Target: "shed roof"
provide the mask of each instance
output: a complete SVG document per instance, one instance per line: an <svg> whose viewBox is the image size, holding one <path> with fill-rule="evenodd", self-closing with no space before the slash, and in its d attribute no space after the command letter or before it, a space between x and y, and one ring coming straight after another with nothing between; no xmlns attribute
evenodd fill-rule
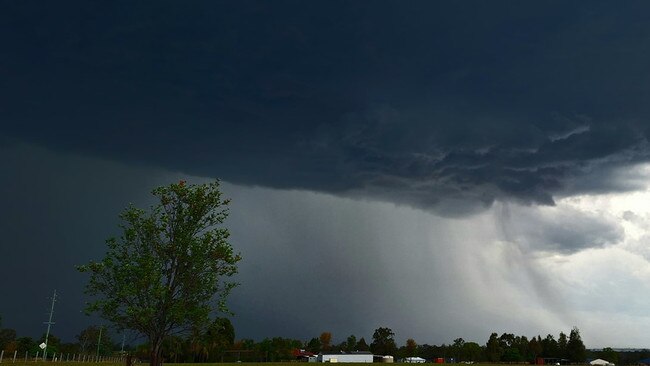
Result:
<svg viewBox="0 0 650 366"><path fill-rule="evenodd" d="M611 364L610 362L602 359L596 359L592 361L591 360L590 365L607 365Z"/></svg>

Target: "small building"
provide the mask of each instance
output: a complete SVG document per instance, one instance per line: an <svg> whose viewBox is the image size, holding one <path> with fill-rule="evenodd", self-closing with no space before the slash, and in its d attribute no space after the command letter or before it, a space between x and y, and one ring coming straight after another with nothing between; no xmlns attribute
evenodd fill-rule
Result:
<svg viewBox="0 0 650 366"><path fill-rule="evenodd" d="M417 357L406 357L404 360L405 363L424 363L427 361L423 358Z"/></svg>
<svg viewBox="0 0 650 366"><path fill-rule="evenodd" d="M344 353L346 352L334 353L319 353L317 357L317 362L344 363L373 363L373 354L369 352L361 351L354 351L356 352Z"/></svg>
<svg viewBox="0 0 650 366"><path fill-rule="evenodd" d="M591 365L594 366L614 366L614 364L602 359L596 359L588 363Z"/></svg>
<svg viewBox="0 0 650 366"><path fill-rule="evenodd" d="M307 351L303 349L294 349L293 351L292 349L292 354L295 359L299 361L308 362L315 362L316 358L316 356L314 353Z"/></svg>
<svg viewBox="0 0 650 366"><path fill-rule="evenodd" d="M373 355L373 362L376 363L394 363L394 357L389 355Z"/></svg>

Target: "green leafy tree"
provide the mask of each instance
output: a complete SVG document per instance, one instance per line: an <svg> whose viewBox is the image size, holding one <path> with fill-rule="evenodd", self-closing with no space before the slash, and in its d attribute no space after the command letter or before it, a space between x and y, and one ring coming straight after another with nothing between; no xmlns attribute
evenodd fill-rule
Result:
<svg viewBox="0 0 650 366"><path fill-rule="evenodd" d="M581 339L580 333L578 327L573 327L570 333L566 348L566 353L567 357L571 362L580 363L584 362L586 359L586 348Z"/></svg>
<svg viewBox="0 0 650 366"><path fill-rule="evenodd" d="M150 365L157 366L161 363L162 343L167 336L187 331L201 324L207 323L209 315L215 308L221 311L227 311L225 304L226 296L236 284L223 279L236 274L239 257L228 242L229 230L222 225L228 214L228 200L223 199L218 182L199 185L187 185L182 181L177 184L155 188L152 193L160 201L148 211L129 206L120 216L123 223L121 237L107 240L108 250L103 260L78 267L79 271L90 273L90 278L86 288L86 293L96 298L88 304L87 311L96 312L120 329L131 329L145 336L149 342Z"/></svg>
<svg viewBox="0 0 650 366"><path fill-rule="evenodd" d="M203 340L206 349L208 353L208 357L207 360L211 362L216 361L222 356L224 351L232 347L235 339L235 331L233 326L229 319L225 318L216 318L208 327L204 335Z"/></svg>
<svg viewBox="0 0 650 366"><path fill-rule="evenodd" d="M548 334L541 342L543 351L542 353L543 357L550 357L552 358L559 357L559 350L557 341L554 338L551 334Z"/></svg>
<svg viewBox="0 0 650 366"><path fill-rule="evenodd" d="M106 327L102 327L101 332L101 339L100 336L100 327L94 326L89 326L80 332L76 337L79 347L79 352L86 354L90 353L95 354L98 348L98 342L102 342L99 346L99 351L100 355L108 355L112 353L114 346L111 340L111 336L108 332Z"/></svg>
<svg viewBox="0 0 650 366"><path fill-rule="evenodd" d="M99 329L94 326L89 326L80 332L76 337L77 341L79 345L80 352L83 354L87 353L91 349L93 344L95 343L98 338L99 333Z"/></svg>
<svg viewBox="0 0 650 366"><path fill-rule="evenodd" d="M529 342L529 347L528 345L529 352L533 361L534 361L541 355L542 351L542 345L539 336L537 337L532 337L532 338Z"/></svg>
<svg viewBox="0 0 650 366"><path fill-rule="evenodd" d="M520 356L519 361L524 361L528 359L529 351L529 342L526 336L516 336L513 345L514 348L516 348Z"/></svg>
<svg viewBox="0 0 650 366"><path fill-rule="evenodd" d="M566 334L562 332L560 332L557 343L558 347L558 357L563 358L567 358L567 346L568 342Z"/></svg>
<svg viewBox="0 0 650 366"><path fill-rule="evenodd" d="M26 352L30 351L31 349L36 347L36 342L30 337L21 337L16 339L18 353L23 354Z"/></svg>
<svg viewBox="0 0 650 366"><path fill-rule="evenodd" d="M260 361L271 362L289 361L293 359L292 350L301 347L302 343L300 340L287 339L279 337L275 337L271 339L267 338L258 343L256 347L258 351L263 357Z"/></svg>
<svg viewBox="0 0 650 366"><path fill-rule="evenodd" d="M48 337L47 347L46 351L49 358L54 354L59 353L60 349L61 342L60 338L57 337L50 333ZM43 352L37 345L45 342L46 334L44 333L39 340L35 343L33 348L30 351L31 354L36 354L36 352Z"/></svg>
<svg viewBox="0 0 650 366"><path fill-rule="evenodd" d="M315 353L319 353L321 350L321 342L319 339L319 338L314 337L307 343L305 348L309 351Z"/></svg>
<svg viewBox="0 0 650 366"><path fill-rule="evenodd" d="M486 344L486 354L488 361L493 362L499 362L504 351L499 340L497 333L492 333L489 338L488 342Z"/></svg>
<svg viewBox="0 0 650 366"><path fill-rule="evenodd" d="M14 329L8 328L2 328L2 318L0 315L0 351L3 350L7 350L11 343L15 345L16 336L16 332Z"/></svg>
<svg viewBox="0 0 650 366"><path fill-rule="evenodd" d="M386 327L380 327L375 330L373 336L373 341L370 346L371 351L375 354L382 355L396 355L397 347L394 339L394 335L395 335L391 329Z"/></svg>
<svg viewBox="0 0 650 366"><path fill-rule="evenodd" d="M476 362L481 361L483 350L479 344L475 342L465 342L462 346L461 356L463 360Z"/></svg>
<svg viewBox="0 0 650 366"><path fill-rule="evenodd" d="M16 338L16 332L14 329L6 328L2 328L4 329L0 329L0 350L6 350L10 343L14 342Z"/></svg>
<svg viewBox="0 0 650 366"><path fill-rule="evenodd" d="M406 340L405 349L405 356L408 357L413 357L417 355L417 344L415 340L411 338L410 338Z"/></svg>
<svg viewBox="0 0 650 366"><path fill-rule="evenodd" d="M347 339L345 345L345 350L348 352L352 352L356 350L357 341L355 336L354 335L350 335Z"/></svg>
<svg viewBox="0 0 650 366"><path fill-rule="evenodd" d="M523 358L519 351L519 349L517 348L511 347L513 348L508 348L504 353L501 358L502 361L507 362L518 362L522 361Z"/></svg>
<svg viewBox="0 0 650 366"><path fill-rule="evenodd" d="M453 351L452 351L456 362L458 362L462 360L463 359L462 354L462 348L465 344L465 340L462 338L458 338L453 341L452 347L451 345Z"/></svg>
<svg viewBox="0 0 650 366"><path fill-rule="evenodd" d="M320 336L319 337L321 348L324 351L330 351L331 347L332 334L329 332L322 332Z"/></svg>
<svg viewBox="0 0 650 366"><path fill-rule="evenodd" d="M365 339L364 337L360 338L356 345L355 350L360 351L369 351L370 349L370 348Z"/></svg>
<svg viewBox="0 0 650 366"><path fill-rule="evenodd" d="M65 342L67 343L62 343L60 346L60 351L62 355L61 358L65 357L66 360L68 357L72 357L73 354L75 354L79 353L79 345L75 342Z"/></svg>
<svg viewBox="0 0 650 366"><path fill-rule="evenodd" d="M510 333L503 333L499 338L499 342L501 347L505 350L506 350L512 347L515 343L515 335Z"/></svg>
<svg viewBox="0 0 650 366"><path fill-rule="evenodd" d="M178 363L179 359L183 359L184 350L184 346L185 340L178 336L171 335L167 336L163 342L163 352L162 354L164 359L168 360L168 362Z"/></svg>

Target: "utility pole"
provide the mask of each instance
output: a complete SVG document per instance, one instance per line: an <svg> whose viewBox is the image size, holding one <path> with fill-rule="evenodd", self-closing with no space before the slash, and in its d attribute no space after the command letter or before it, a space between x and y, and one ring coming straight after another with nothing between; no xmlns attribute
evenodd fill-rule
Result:
<svg viewBox="0 0 650 366"><path fill-rule="evenodd" d="M43 356L43 361L47 361L47 347L48 341L51 325L55 324L52 320L53 316L54 306L56 299L56 290L54 290L54 293L52 299L51 307L49 315L49 319L48 322L43 323L48 325L47 328L44 345L43 350L44 351Z"/></svg>
<svg viewBox="0 0 650 366"><path fill-rule="evenodd" d="M96 358L99 359L99 353L100 349L101 339L102 334L103 326L100 326L98 339L97 348Z"/></svg>

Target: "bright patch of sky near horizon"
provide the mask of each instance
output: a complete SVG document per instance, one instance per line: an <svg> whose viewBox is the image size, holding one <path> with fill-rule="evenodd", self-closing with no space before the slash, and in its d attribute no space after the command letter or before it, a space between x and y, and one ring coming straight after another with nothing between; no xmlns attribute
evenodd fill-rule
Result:
<svg viewBox="0 0 650 366"><path fill-rule="evenodd" d="M410 336L420 343L440 344L458 337L483 344L492 331L527 335L568 333L572 326L578 326L588 347L646 347L650 340L646 330L650 325L650 270L647 244L650 213L650 191L647 186L637 192L588 195L559 198L555 207L499 202L478 214L457 218L444 218L409 206L369 200L359 200L308 191L270 189L224 183L223 189L233 200L230 224L234 244L244 257L237 280L242 283L230 300L238 337L284 336L305 340L330 330L337 342L352 334L369 339L375 327L390 326L401 343ZM128 201L146 207L149 188L182 178L183 174L54 152L22 144L6 149L0 168L10 173L14 182L23 182L20 187L5 186L1 193L5 207L15 207L13 223L5 221L4 232L17 243L15 258L33 258L34 267L44 266L44 273L57 273L44 278L37 292L18 283L5 286L31 306L3 304L0 309L5 325L17 327L19 334L40 331L42 319L33 310L26 319L13 315L37 306L50 289L58 285L63 297L56 332L71 339L89 320L78 313L83 304L82 279L70 266L102 255L105 236L115 234L116 223L111 221ZM21 209L38 214L41 230L28 230L34 224L22 219ZM39 231L48 231L47 248L58 248L62 255L35 248L42 240ZM649 176L650 164L635 167L639 176ZM15 267L0 269L3 278L8 278ZM200 182L207 178L189 177L190 182ZM24 182L33 182L35 189L28 189Z"/></svg>

